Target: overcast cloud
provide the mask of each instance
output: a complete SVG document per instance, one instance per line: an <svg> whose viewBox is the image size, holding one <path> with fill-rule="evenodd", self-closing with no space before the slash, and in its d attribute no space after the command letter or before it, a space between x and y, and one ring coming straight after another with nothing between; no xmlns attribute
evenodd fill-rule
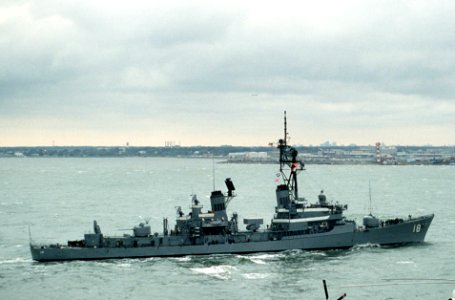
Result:
<svg viewBox="0 0 455 300"><path fill-rule="evenodd" d="M259 1L165 1L73 1L1 1L0 10L0 146L27 145L84 145L122 145L128 141L132 145L164 145L165 140L179 141L184 145L265 145L280 137L282 130L282 111L287 110L292 142L299 144L318 144L328 140L344 144L373 144L379 140L388 144L455 144L455 1Z"/></svg>

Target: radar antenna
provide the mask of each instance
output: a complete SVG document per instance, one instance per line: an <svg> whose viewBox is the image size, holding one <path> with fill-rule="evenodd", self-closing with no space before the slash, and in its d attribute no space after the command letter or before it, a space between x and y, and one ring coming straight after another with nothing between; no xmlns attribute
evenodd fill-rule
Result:
<svg viewBox="0 0 455 300"><path fill-rule="evenodd" d="M236 196L233 192L234 190L235 192L235 187L231 179L232 178L226 178L225 183L228 190L228 195L225 199L225 206L227 207L232 199Z"/></svg>
<svg viewBox="0 0 455 300"><path fill-rule="evenodd" d="M298 190L297 173L304 169L304 165L303 161L297 159L298 153L296 149L292 147L287 144L288 140L287 123L286 111L284 111L284 138L279 140L278 143L280 168L280 172L283 179L285 183L289 189L291 195L296 201L298 198ZM288 167L290 170L288 177L285 172L285 171Z"/></svg>

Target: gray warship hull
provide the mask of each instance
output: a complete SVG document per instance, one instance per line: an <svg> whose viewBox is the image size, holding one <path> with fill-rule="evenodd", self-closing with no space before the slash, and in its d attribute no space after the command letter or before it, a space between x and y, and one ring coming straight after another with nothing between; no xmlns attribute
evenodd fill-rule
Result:
<svg viewBox="0 0 455 300"><path fill-rule="evenodd" d="M284 123L284 138L278 141L281 183L276 188L276 201L275 212L270 224L264 229L260 229L264 219L242 219L247 229L239 230L238 217L237 213L233 213L230 219L227 214L227 206L234 197L234 185L230 178L226 178L227 195L219 191L212 191L210 198L211 209L205 212L197 197L193 194L190 212L186 215L178 206L176 223L173 229L169 231L167 218L163 219L163 232L151 234L151 229L147 222L134 227L132 235L126 234L120 237L111 237L102 235L99 225L94 221L94 233L86 234L82 240L68 241L67 245L54 244L48 245L39 245L30 243L32 258L37 261L88 260L119 258L136 258L220 254L243 254L261 252L274 252L295 249L314 250L348 248L361 244L397 245L422 242L435 215L404 219L400 218L381 220L370 214L364 217L362 225L357 225L355 221L346 219L343 213L347 206L328 200L322 190L317 203L311 203L303 197L299 197L297 175L301 171L305 170L303 161L299 160L297 150L287 144L287 123L285 114Z"/></svg>
<svg viewBox="0 0 455 300"><path fill-rule="evenodd" d="M201 244L185 245L181 238L170 236L131 238L127 238L129 244L113 247L100 245L96 247L71 247L60 245L30 245L32 257L35 261L43 262L50 261L115 259L124 258L171 257L193 255L228 254L244 254L260 252L276 252L294 249L311 250L344 249L363 244L392 245L399 245L423 242L428 229L433 219L433 214L407 220L400 223L371 229L364 228L358 229L353 221L335 228L328 232L298 235L289 235L285 232L260 231L256 232L246 232L233 235L223 236L221 240L219 236L205 237ZM113 237L105 240L106 244L113 241L118 241L125 238L121 237L117 238Z"/></svg>

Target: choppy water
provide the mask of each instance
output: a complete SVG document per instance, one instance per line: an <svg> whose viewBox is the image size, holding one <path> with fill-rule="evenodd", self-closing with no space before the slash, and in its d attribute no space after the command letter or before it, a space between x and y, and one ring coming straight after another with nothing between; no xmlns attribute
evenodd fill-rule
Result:
<svg viewBox="0 0 455 300"><path fill-rule="evenodd" d="M322 278L328 281L330 299L335 299L343 293L347 293L347 299L448 299L455 287L455 166L308 166L308 170L300 178L300 187L304 196L315 201L320 189L324 189L329 199L350 204L346 215L359 221L368 210L368 179L372 180L373 212L381 216L436 214L424 244L410 247L390 248L363 246L349 250L317 251L310 252L294 251L272 254L203 256L199 257L133 259L52 263L36 263L31 260L28 247L30 225L33 239L40 242L64 242L69 239L80 239L84 233L92 230L92 221L96 218L104 234L120 234L122 228L130 228L144 218L151 218L152 231L161 231L163 216L169 217L172 227L176 206L181 206L186 213L190 204L190 194L197 193L204 206L208 207L208 195L212 188L212 160L194 159L161 159L155 158L101 159L89 158L79 159L23 158L19 159L0 159L0 299L230 299L324 299ZM223 179L231 176L236 186L238 197L231 202L229 210L238 212L240 217L263 217L267 222L272 216L275 202L274 190L277 167L273 165L250 165L216 164L216 187L225 190Z"/></svg>

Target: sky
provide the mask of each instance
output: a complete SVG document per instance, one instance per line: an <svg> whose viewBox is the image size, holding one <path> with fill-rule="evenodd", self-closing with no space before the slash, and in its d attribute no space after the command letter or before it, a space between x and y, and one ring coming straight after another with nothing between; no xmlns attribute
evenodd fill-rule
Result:
<svg viewBox="0 0 455 300"><path fill-rule="evenodd" d="M0 146L92 145L97 146L163 146L167 140L184 146L205 145L264 146L283 137L283 111L287 111L290 144L315 145L328 141L344 144L370 145L380 142L390 145L455 145L455 1L403 1L399 0L365 1L197 1L105 1L1 0L0 5Z"/></svg>

